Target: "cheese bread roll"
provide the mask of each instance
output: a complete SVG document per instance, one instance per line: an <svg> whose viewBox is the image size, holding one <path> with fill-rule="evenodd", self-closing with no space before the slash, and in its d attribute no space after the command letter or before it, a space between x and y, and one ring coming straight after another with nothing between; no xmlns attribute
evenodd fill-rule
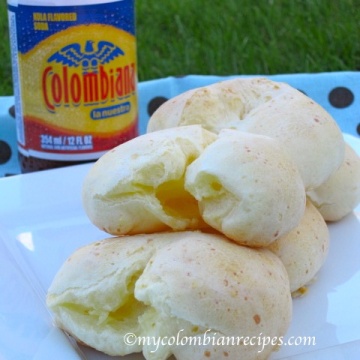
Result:
<svg viewBox="0 0 360 360"><path fill-rule="evenodd" d="M278 141L269 137L232 130L224 130L219 134L219 138L206 148L202 154L192 163L187 168L185 182L185 188L198 200L201 213L205 222L238 243L250 246L266 246L298 225L305 211L306 196L303 181L297 168Z"/></svg>
<svg viewBox="0 0 360 360"><path fill-rule="evenodd" d="M126 236L104 240L84 247L75 252L62 266L48 291L47 304L53 313L57 324L80 341L110 355L123 355L142 351L147 360L164 360L173 354L179 360L216 358L214 359L266 359L276 347L276 343L263 342L264 337L277 338L285 334L291 321L292 303L288 275L280 259L267 249L254 249L238 245L219 235L195 232L168 233ZM158 339L156 343L150 339Z"/></svg>
<svg viewBox="0 0 360 360"><path fill-rule="evenodd" d="M321 185L342 163L344 156L344 141L340 130L336 122L326 110L301 92L287 84L273 81L265 78L253 77L249 78L236 78L190 90L175 97L162 104L152 116L149 121L147 131L151 132L166 128L182 126L192 124L200 124L205 128L218 134L224 127L269 136L277 139L286 147L287 151L297 165L302 176L306 189L313 189Z"/></svg>
<svg viewBox="0 0 360 360"><path fill-rule="evenodd" d="M352 149L350 145L346 144L345 157L343 162L340 167L327 181L317 188L308 192L308 195L314 204L318 209L326 221L338 221L353 211L360 202L360 156Z"/></svg>
<svg viewBox="0 0 360 360"><path fill-rule="evenodd" d="M114 235L157 232L171 229L175 230L198 229L204 226L196 200L185 190L183 185L186 168L217 136L198 125L185 127L169 129L140 136L118 146L101 157L92 167L84 180L82 192L84 208L89 219L99 228Z"/></svg>
<svg viewBox="0 0 360 360"><path fill-rule="evenodd" d="M269 249L275 253L283 262L289 276L291 292L294 292L300 288L306 286L315 276L324 264L327 257L329 246L329 231L327 225L322 216L309 199L307 202L305 213L299 225L287 234L278 239L269 246Z"/></svg>

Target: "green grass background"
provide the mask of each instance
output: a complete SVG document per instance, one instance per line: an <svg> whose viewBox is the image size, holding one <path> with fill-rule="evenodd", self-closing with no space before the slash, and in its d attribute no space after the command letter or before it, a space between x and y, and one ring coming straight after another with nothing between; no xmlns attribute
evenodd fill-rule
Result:
<svg viewBox="0 0 360 360"><path fill-rule="evenodd" d="M136 0L137 39L138 49L138 73L140 81L170 76L178 76L188 74L214 74L218 75L241 74L266 74L355 70L360 70L360 0L178 0ZM12 84L6 8L6 1L0 0L0 30L4 39L0 44L0 95L12 95Z"/></svg>

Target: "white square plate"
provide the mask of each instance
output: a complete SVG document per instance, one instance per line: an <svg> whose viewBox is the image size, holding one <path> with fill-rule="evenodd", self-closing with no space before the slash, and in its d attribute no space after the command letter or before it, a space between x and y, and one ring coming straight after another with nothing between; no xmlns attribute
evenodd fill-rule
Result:
<svg viewBox="0 0 360 360"><path fill-rule="evenodd" d="M105 355L84 347L79 348L60 331L53 327L50 316L45 306L45 294L56 272L68 256L77 248L85 244L108 237L109 235L95 228L86 217L81 204L81 188L84 177L91 165L87 164L0 179L0 358L17 360L22 359L47 360L57 354L57 358L66 359L111 359ZM283 346L280 351L273 354L271 359L290 359L303 360L314 359L357 360L360 356L360 206L355 211L340 222L329 225L331 240L329 256L316 281L310 288L305 297L294 299L294 311L292 323L286 335L286 339L301 339L298 337L315 337L316 345ZM346 139L359 154L360 152L360 139L345 135ZM143 359L142 355L136 354L121 359Z"/></svg>

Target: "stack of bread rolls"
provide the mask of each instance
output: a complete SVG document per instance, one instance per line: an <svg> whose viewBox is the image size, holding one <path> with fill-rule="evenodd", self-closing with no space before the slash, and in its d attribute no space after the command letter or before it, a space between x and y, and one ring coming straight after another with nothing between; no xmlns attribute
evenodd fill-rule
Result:
<svg viewBox="0 0 360 360"><path fill-rule="evenodd" d="M292 315L292 298L312 280L325 262L329 246L329 233L326 221L339 221L354 209L360 201L360 159L345 142L335 120L321 107L302 93L286 84L274 82L264 78L238 78L187 91L164 103L152 116L148 125L148 132L109 151L92 166L83 183L83 204L87 215L93 224L113 236L79 249L63 264L48 291L47 304L54 314L56 324L81 342L111 355L124 355L141 351L146 359L166 359L173 355L179 360L216 359L267 359L278 347L280 338L286 334ZM130 344L125 340L129 333L140 339L178 339L157 344L145 341ZM264 345L260 337L273 339ZM192 344L180 340L193 339Z"/></svg>

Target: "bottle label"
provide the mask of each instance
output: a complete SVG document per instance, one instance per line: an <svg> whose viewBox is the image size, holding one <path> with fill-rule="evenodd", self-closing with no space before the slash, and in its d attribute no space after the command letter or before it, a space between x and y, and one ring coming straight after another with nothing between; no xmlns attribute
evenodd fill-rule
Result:
<svg viewBox="0 0 360 360"><path fill-rule="evenodd" d="M28 5L8 6L17 120L17 129L19 149L22 154L42 159L74 161L96 159L109 149L137 135L138 127L137 88L136 47L133 0L124 0L94 5L64 6L32 6Z"/></svg>

